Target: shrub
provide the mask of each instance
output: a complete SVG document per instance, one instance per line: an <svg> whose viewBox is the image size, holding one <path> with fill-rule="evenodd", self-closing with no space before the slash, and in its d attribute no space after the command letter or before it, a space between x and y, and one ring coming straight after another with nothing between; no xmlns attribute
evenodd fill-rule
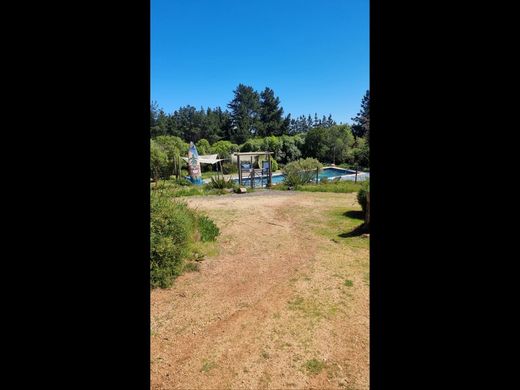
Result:
<svg viewBox="0 0 520 390"><path fill-rule="evenodd" d="M150 147L150 172L152 177L156 180L163 177L168 168L168 158L167 154L161 146L153 140L151 140Z"/></svg>
<svg viewBox="0 0 520 390"><path fill-rule="evenodd" d="M207 185L208 188L213 189L218 189L233 188L234 186L234 182L230 180L232 179L226 180L225 178L221 177L217 177L213 176L210 181Z"/></svg>
<svg viewBox="0 0 520 390"><path fill-rule="evenodd" d="M367 194L370 190L370 186L369 181L364 181L357 195L357 198L358 202L361 206L362 208L364 214L366 210L367 198Z"/></svg>
<svg viewBox="0 0 520 390"><path fill-rule="evenodd" d="M320 185L324 185L329 183L329 181L327 177L324 177L320 179Z"/></svg>
<svg viewBox="0 0 520 390"><path fill-rule="evenodd" d="M187 207L186 204L172 201L166 197L152 194L151 197L151 214L150 237L151 242L150 263L150 281L152 287L168 287L176 276L180 273L183 259L189 254L189 245L192 240L195 229L195 217L194 212Z"/></svg>
<svg viewBox="0 0 520 390"><path fill-rule="evenodd" d="M201 240L205 242L208 241L214 241L219 234L220 233L219 229L212 220L206 216L202 215L198 219L198 223L199 229L201 236Z"/></svg>
<svg viewBox="0 0 520 390"><path fill-rule="evenodd" d="M316 176L316 169L320 169L322 165L318 160L310 158L302 159L289 163L284 167L283 171L285 175L284 184L295 188L304 184L312 182Z"/></svg>
<svg viewBox="0 0 520 390"><path fill-rule="evenodd" d="M202 241L212 241L220 233L218 228L207 216L200 216L193 210L187 207L185 203L174 201L169 197L153 191L150 199L151 205L150 228L150 283L152 288L160 287L164 288L169 287L175 278L183 271L188 269L184 260L194 256L193 249L193 244L199 236Z"/></svg>
<svg viewBox="0 0 520 390"><path fill-rule="evenodd" d="M221 140L213 144L210 149L210 154L218 154L219 158L223 158L226 159L230 158L232 153L236 152L239 150L239 146L236 144L234 144L229 141L225 141Z"/></svg>
<svg viewBox="0 0 520 390"><path fill-rule="evenodd" d="M209 154L209 153L211 149L210 143L205 139L200 139L196 144L197 152L198 150L199 155L204 155Z"/></svg>

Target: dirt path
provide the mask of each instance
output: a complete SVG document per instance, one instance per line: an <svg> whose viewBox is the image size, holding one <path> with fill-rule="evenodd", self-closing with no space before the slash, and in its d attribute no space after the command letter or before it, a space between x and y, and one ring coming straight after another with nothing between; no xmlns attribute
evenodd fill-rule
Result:
<svg viewBox="0 0 520 390"><path fill-rule="evenodd" d="M178 278L171 289L151 291L151 365L152 389L336 389L368 389L369 332L368 237L339 237L361 222L355 211L360 209L353 194L312 193L271 191L240 195L197 197L186 198L189 204L212 217L222 231L217 243L218 254L203 261L199 272L188 273ZM354 218L343 215L348 210Z"/></svg>

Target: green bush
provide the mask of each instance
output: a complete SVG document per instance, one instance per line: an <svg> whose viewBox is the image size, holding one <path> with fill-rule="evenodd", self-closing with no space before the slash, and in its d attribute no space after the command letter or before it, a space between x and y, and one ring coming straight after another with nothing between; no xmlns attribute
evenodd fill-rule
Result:
<svg viewBox="0 0 520 390"><path fill-rule="evenodd" d="M206 216L202 215L198 219L198 223L199 229L201 236L201 240L205 242L208 241L214 241L219 234L220 233L219 229L212 220Z"/></svg>
<svg viewBox="0 0 520 390"><path fill-rule="evenodd" d="M318 160L310 158L306 158L291 162L286 165L283 170L284 174L285 174L284 183L287 186L296 188L300 186L313 181L316 177L316 170L321 169L322 165Z"/></svg>
<svg viewBox="0 0 520 390"><path fill-rule="evenodd" d="M164 150L158 143L151 139L150 146L150 173L152 177L156 180L164 176L168 169L169 160L167 154Z"/></svg>
<svg viewBox="0 0 520 390"><path fill-rule="evenodd" d="M193 245L199 235L202 241L214 240L219 233L218 227L206 216L200 216L193 210L188 207L185 203L174 201L169 197L160 192L152 192L150 199L151 208L150 225L150 283L152 288L160 287L165 288L169 287L173 281L184 269L186 259L194 256Z"/></svg>
<svg viewBox="0 0 520 390"><path fill-rule="evenodd" d="M367 198L367 194L370 190L370 188L369 181L365 181L361 186L361 188L358 193L357 196L358 203L361 205L363 212L364 214L366 210Z"/></svg>
<svg viewBox="0 0 520 390"><path fill-rule="evenodd" d="M168 198L154 193L151 197L151 214L150 237L151 241L150 264L150 281L152 287L168 287L176 276L180 273L183 259L189 255L189 245L193 238L195 230L195 217L194 212L187 207L184 203L173 202Z"/></svg>

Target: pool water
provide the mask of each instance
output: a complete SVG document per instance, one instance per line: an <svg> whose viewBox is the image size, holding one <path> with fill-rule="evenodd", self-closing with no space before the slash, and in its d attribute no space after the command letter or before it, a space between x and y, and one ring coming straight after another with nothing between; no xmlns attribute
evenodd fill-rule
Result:
<svg viewBox="0 0 520 390"><path fill-rule="evenodd" d="M324 178L328 179L346 175L353 175L352 177L344 178L344 180L355 180L355 171L353 170L332 168L325 168L320 171L318 178L320 180ZM255 178L255 187L266 186L268 178L264 176L265 177L259 178ZM272 175L272 184L278 184L283 182L285 175ZM358 173L358 180L366 180L368 177L368 173L362 172L364 173ZM242 179L242 185L246 186L250 186L250 179ZM233 179L234 182L238 183L238 179Z"/></svg>

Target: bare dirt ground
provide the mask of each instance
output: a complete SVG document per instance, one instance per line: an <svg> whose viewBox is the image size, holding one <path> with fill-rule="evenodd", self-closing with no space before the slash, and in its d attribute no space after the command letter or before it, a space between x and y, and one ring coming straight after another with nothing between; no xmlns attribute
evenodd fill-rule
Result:
<svg viewBox="0 0 520 390"><path fill-rule="evenodd" d="M369 238L363 236L349 237L345 234L361 223L355 194L315 193L271 191L239 195L192 197L185 199L189 204L211 216L222 231L215 245L219 254L206 258L201 264L200 271L184 274L176 280L172 288L151 291L151 389L369 389Z"/></svg>

